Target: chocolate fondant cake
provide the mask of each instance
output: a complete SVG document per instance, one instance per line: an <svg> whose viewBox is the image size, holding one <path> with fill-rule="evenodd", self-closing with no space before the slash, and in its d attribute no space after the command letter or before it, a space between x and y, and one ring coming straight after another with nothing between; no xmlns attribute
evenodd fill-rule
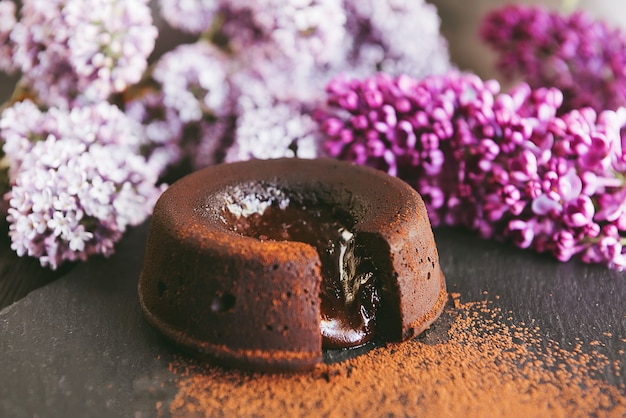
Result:
<svg viewBox="0 0 626 418"><path fill-rule="evenodd" d="M139 286L140 303L149 322L175 343L221 364L256 370L305 370L322 361L322 350L358 346L375 337L391 341L405 340L419 334L440 315L446 299L445 281L439 266L437 250L423 202L418 193L402 181L375 170L333 160L279 159L217 165L191 174L176 182L161 196L154 209Z"/></svg>

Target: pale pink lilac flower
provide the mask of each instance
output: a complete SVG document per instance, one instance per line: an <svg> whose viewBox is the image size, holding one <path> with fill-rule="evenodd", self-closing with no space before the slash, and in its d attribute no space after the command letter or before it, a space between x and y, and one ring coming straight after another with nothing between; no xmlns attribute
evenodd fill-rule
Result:
<svg viewBox="0 0 626 418"><path fill-rule="evenodd" d="M214 46L206 42L197 42L197 43L180 45L160 58L153 71L152 76L156 82L160 84L163 94L163 103L165 107L174 109L178 114L179 119L184 123L200 121L206 113L218 117L231 113L230 90L228 79L230 63L225 55Z"/></svg>
<svg viewBox="0 0 626 418"><path fill-rule="evenodd" d="M289 71L281 72L281 63L261 61L252 69L238 72L232 76L231 80L238 93L235 111L236 117L233 142L226 152L225 160L229 162L252 159L262 159L286 157L313 158L323 155L320 145L321 138L316 124L311 115L315 103L321 102L324 90L315 90L303 78L295 77ZM310 79L313 84L322 80ZM286 85L291 87L285 90Z"/></svg>
<svg viewBox="0 0 626 418"><path fill-rule="evenodd" d="M377 71L395 75L405 74L417 77L443 73L450 68L447 43L439 31L440 21L436 7L422 0L343 0L347 18L346 31L349 37L347 58L343 70L351 75L368 76Z"/></svg>
<svg viewBox="0 0 626 418"><path fill-rule="evenodd" d="M230 134L236 99L230 80L230 68L233 64L224 53L208 42L200 41L195 43L181 45L163 55L154 65L148 85L134 89L126 100L124 105L126 114L144 126L146 136L150 144L147 151L150 156L150 163L165 168L189 159L196 168L219 160L218 154L223 153L227 132Z"/></svg>
<svg viewBox="0 0 626 418"><path fill-rule="evenodd" d="M67 110L52 108L43 112L31 101L16 102L3 111L0 121L0 138L3 143L4 163L8 165L11 190L4 197L9 202L8 217L12 248L19 254L39 258L42 265L55 268L65 261L83 260L91 254L109 255L127 227L144 221L151 212L154 203L162 189L156 186L160 170L138 154L145 141L142 127L116 107L105 102Z"/></svg>
<svg viewBox="0 0 626 418"><path fill-rule="evenodd" d="M128 118L119 109L105 103L86 107L76 107L67 111L55 108L42 112L30 101L15 103L4 111L0 120L0 137L4 144L5 161L10 167L9 177L11 189L4 198L9 202L8 217L11 246L20 256L26 255L38 258L42 265L55 269L65 261L84 260L92 254L110 255L116 243L128 227L142 222L150 215L154 204L163 189L157 186L159 171L137 152L142 143L141 127ZM23 121L32 121L24 126Z"/></svg>
<svg viewBox="0 0 626 418"><path fill-rule="evenodd" d="M14 46L13 61L23 74L22 82L36 93L40 101L50 106L67 107L77 104L93 103L108 99L111 94L119 92L140 80L147 67L147 58L153 50L158 30L152 23L151 13L146 0L25 0L21 7L18 20L10 34L10 39Z"/></svg>
<svg viewBox="0 0 626 418"><path fill-rule="evenodd" d="M0 3L0 70L5 72L12 73L17 69L13 57L13 50L14 46L10 39L10 34L14 27L17 21L16 16L16 5L14 1L10 0L2 0Z"/></svg>
<svg viewBox="0 0 626 418"><path fill-rule="evenodd" d="M163 93L155 88L146 88L134 92L130 99L124 103L124 111L127 116L143 126L143 134L147 140L142 149L142 154L149 157L149 163L159 167L159 171L163 171L168 167L178 164L183 158L182 146L185 124L180 120L177 110L164 104Z"/></svg>
<svg viewBox="0 0 626 418"><path fill-rule="evenodd" d="M561 90L565 98L561 112L590 105L598 112L607 109L615 110L626 103L626 34L616 28L611 28L604 22L594 19L584 11L577 11L568 16L539 6L508 5L492 11L485 16L480 32L481 36L498 54L497 65L507 78L520 77L534 87L555 87Z"/></svg>
<svg viewBox="0 0 626 418"><path fill-rule="evenodd" d="M240 101L239 114L236 127L236 141L228 150L224 160L228 162L255 159L268 159L288 157L309 158L315 158L319 156L319 148L320 138L317 126L313 119L307 114L298 109L297 103L290 103L286 102L263 105L256 104L242 98Z"/></svg>
<svg viewBox="0 0 626 418"><path fill-rule="evenodd" d="M576 256L586 262L603 263L618 269L626 269L621 245L626 239L626 152L622 149L621 130L626 127L626 110L596 112L589 107L560 114L564 95L557 89L533 89L523 84L506 93L500 93L497 81L483 81L475 75L454 73L418 80L404 76L394 77L382 74L361 80L338 77L329 84L327 105L316 111L316 119L327 136L326 147L330 155L383 170L406 180L422 193L433 224L466 226L486 238L507 239L521 247L550 252L562 262Z"/></svg>
<svg viewBox="0 0 626 418"><path fill-rule="evenodd" d="M44 141L50 136L58 138L72 138L85 143L115 144L124 146L132 153L138 154L143 146L147 143L143 128L139 123L131 119L116 106L105 102L69 109L51 108L43 113L30 99L21 102L17 102L4 110L0 116L0 138L3 144L3 151L10 168L10 174L20 171L23 165L23 160L31 151L36 142Z"/></svg>
<svg viewBox="0 0 626 418"><path fill-rule="evenodd" d="M220 7L217 13L220 24L216 31L224 38L227 49L236 55L245 55L252 49L267 49L278 57L286 58L305 67L324 65L340 59L343 54L345 31L345 13L341 3L331 0L256 0L252 1L238 0L220 1ZM202 13L202 8L198 7L198 13Z"/></svg>
<svg viewBox="0 0 626 418"><path fill-rule="evenodd" d="M306 107L323 97L323 85L329 80L332 66L336 67L343 61L345 37L345 15L340 2L317 0L294 1L290 0L260 0L251 2L243 1L229 1L223 8L224 21L222 31L228 41L226 47L230 51L235 70L230 78L234 88L243 96L251 96L258 100L263 96L268 96L266 100L300 107L300 102ZM294 114L300 110L294 108Z"/></svg>
<svg viewBox="0 0 626 418"><path fill-rule="evenodd" d="M150 215L156 199L162 190L153 185L157 182L156 173L150 169L142 157L134 154L125 146L118 144L87 144L73 138L58 139L51 135L45 140L37 142L25 157L23 167L14 178L13 187L6 197L9 202L8 217L11 246L20 256L26 255L37 258L42 265L55 269L65 261L86 260L88 256L98 254L107 256L113 253L114 247L128 227L141 223Z"/></svg>
<svg viewBox="0 0 626 418"><path fill-rule="evenodd" d="M177 29L194 34L200 34L207 31L216 17L219 6L224 2L221 0L160 0L159 3L161 16L166 20L169 25Z"/></svg>

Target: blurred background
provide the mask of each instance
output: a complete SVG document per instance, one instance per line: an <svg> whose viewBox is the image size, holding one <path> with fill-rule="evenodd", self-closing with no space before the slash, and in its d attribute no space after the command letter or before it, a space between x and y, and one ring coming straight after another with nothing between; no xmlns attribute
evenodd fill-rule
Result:
<svg viewBox="0 0 626 418"><path fill-rule="evenodd" d="M490 78L496 78L502 81L498 75L494 66L495 54L478 38L478 30L481 18L490 10L508 4L516 3L523 4L542 4L551 9L565 11L580 9L585 10L595 17L603 19L613 26L626 28L626 1L606 0L521 0L517 1L505 0L425 0L437 7L441 22L441 33L448 40L451 59L460 69L473 72L485 79ZM166 26L156 10L157 0L152 0L155 21L161 30L155 55L166 51L179 42L186 37ZM11 92L18 76L8 76L0 72L0 102L4 101Z"/></svg>

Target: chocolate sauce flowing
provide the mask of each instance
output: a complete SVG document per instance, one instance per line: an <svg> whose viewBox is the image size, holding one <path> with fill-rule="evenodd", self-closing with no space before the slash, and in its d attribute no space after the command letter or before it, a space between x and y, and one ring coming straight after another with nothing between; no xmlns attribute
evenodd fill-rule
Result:
<svg viewBox="0 0 626 418"><path fill-rule="evenodd" d="M376 280L374 266L366 259L355 254L358 246L350 229L350 223L347 215L333 213L330 208L318 205L292 204L282 209L275 204L266 208L262 214L256 213L228 220L232 230L241 234L262 240L295 241L310 244L316 248L320 258L322 279L321 292L321 319L320 328L323 348L334 349L353 347L361 345L372 339L375 333L376 315L380 300L379 290L375 284Z"/></svg>

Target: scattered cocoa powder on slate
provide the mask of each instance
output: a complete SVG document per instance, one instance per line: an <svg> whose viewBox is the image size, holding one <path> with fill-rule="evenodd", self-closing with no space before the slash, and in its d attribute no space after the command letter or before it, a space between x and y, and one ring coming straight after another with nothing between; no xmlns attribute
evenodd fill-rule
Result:
<svg viewBox="0 0 626 418"><path fill-rule="evenodd" d="M578 341L573 349L565 350L553 341L543 341L538 328L512 322L508 315L488 301L462 302L458 294L453 294L451 303L442 316L425 336L405 343L387 345L342 363L319 366L314 372L292 375L253 374L213 367L182 358L172 363L169 368L177 375L177 394L171 402L161 403L156 407L162 415L178 417L229 416L328 416L332 417L375 416L498 416L517 417L626 416L626 392L623 386L613 386L597 377L599 372L609 370L617 374L620 368L619 361L612 362L592 347L583 350L583 342Z"/></svg>

